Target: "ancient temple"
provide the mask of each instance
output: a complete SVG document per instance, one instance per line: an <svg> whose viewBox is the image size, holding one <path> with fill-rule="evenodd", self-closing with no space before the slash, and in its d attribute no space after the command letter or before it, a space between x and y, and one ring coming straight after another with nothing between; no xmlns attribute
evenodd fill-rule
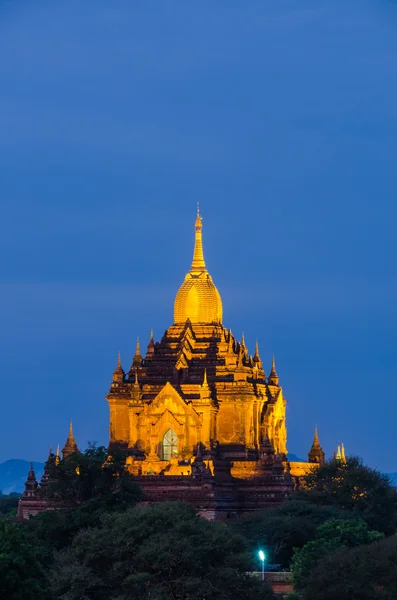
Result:
<svg viewBox="0 0 397 600"><path fill-rule="evenodd" d="M323 463L325 458L316 428L308 462L289 462L287 451L286 401L279 381L274 356L271 361L270 373L266 375L257 342L253 356L249 352L243 336L239 341L223 324L223 314L221 297L206 267L202 241L202 218L198 212L195 224L195 244L191 267L176 295L174 306L174 322L157 342L151 332L146 354L142 354L138 339L130 368L125 373L119 355L107 399L110 410L110 449L118 444L128 450L128 468L142 488L147 502L167 500L184 500L194 505L200 514L210 519L226 519L282 502L310 469ZM20 503L19 514L22 519L48 508L38 492L48 485L48 466L52 460L57 464L61 461L59 446L56 455L50 454L39 488L31 468ZM62 451L62 460L79 451L70 425L69 435ZM344 456L344 449L339 449L339 454Z"/></svg>
<svg viewBox="0 0 397 600"><path fill-rule="evenodd" d="M155 341L151 333L146 353L142 354L138 340L132 364L125 373L119 357L107 399L110 410L110 445L120 444L129 449L129 470L138 477L149 499L197 496L197 490L189 492L199 459L206 490L211 492L213 500L210 512L222 517L222 512L240 513L280 501L290 492L294 478L306 474L311 463L288 463L287 456L286 404L273 356L269 376L265 372L257 343L252 357L243 338L239 340L223 324L222 299L205 264L202 239L202 218L198 212L195 224L195 243L191 267L176 295L174 306L174 322L165 332L160 341ZM325 460L316 432L309 460L318 464ZM202 492L202 506L204 513L209 501ZM224 503L222 493L226 488L229 500Z"/></svg>

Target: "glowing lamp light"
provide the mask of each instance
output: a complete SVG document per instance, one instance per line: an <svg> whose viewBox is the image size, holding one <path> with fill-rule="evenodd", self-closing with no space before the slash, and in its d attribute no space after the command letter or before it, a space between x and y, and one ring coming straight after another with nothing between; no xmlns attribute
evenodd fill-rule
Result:
<svg viewBox="0 0 397 600"><path fill-rule="evenodd" d="M259 558L260 559L262 563L262 567L261 578L262 583L264 583L264 570L265 558L266 558L265 554L263 550L259 550L258 552Z"/></svg>

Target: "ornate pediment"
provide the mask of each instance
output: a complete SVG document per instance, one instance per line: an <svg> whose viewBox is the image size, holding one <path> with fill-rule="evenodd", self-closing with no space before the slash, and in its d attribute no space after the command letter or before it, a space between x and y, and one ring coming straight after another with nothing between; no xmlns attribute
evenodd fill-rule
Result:
<svg viewBox="0 0 397 600"><path fill-rule="evenodd" d="M168 381L162 389L150 404L146 404L145 406L147 414L150 414L160 416L163 412L168 411L178 419L178 415L190 416L196 424L201 422L200 417L194 409L192 403L185 400L172 385L169 381Z"/></svg>

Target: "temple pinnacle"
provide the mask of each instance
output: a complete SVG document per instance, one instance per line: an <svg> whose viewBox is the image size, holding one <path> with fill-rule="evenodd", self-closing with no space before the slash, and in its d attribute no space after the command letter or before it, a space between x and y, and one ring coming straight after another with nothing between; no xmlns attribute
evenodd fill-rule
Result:
<svg viewBox="0 0 397 600"><path fill-rule="evenodd" d="M55 460L55 464L58 465L60 461L60 448L59 444L58 444L56 452Z"/></svg>
<svg viewBox="0 0 397 600"><path fill-rule="evenodd" d="M341 462L345 464L347 462L345 454L345 450L343 442L341 445Z"/></svg>
<svg viewBox="0 0 397 600"><path fill-rule="evenodd" d="M147 347L147 351L146 358L152 358L154 354L155 348L154 337L153 333L153 329L151 329L149 343Z"/></svg>
<svg viewBox="0 0 397 600"><path fill-rule="evenodd" d="M136 343L136 349L135 354L133 358L133 364L134 366L141 365L143 360L142 357L140 347L140 341L138 336Z"/></svg>
<svg viewBox="0 0 397 600"><path fill-rule="evenodd" d="M122 382L124 379L125 374L121 364L121 360L120 351L118 354L117 365L115 370L113 373L113 381L116 382ZM69 425L72 426L72 423Z"/></svg>
<svg viewBox="0 0 397 600"><path fill-rule="evenodd" d="M325 454L323 450L319 441L318 429L316 425L313 442L310 450L308 454L309 462L312 463L324 464L325 458Z"/></svg>
<svg viewBox="0 0 397 600"><path fill-rule="evenodd" d="M206 266L204 258L202 240L202 218L199 211L199 206L195 223L195 245L194 250L193 259L190 272L200 271L198 272L206 271Z"/></svg>
<svg viewBox="0 0 397 600"><path fill-rule="evenodd" d="M269 384L277 386L279 381L279 378L276 371L275 360L274 356L273 354L272 360L272 364L271 371L268 378L268 382Z"/></svg>

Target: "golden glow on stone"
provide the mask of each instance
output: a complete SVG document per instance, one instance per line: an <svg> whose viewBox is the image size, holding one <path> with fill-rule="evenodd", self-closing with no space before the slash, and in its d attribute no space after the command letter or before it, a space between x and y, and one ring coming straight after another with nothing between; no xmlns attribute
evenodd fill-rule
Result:
<svg viewBox="0 0 397 600"><path fill-rule="evenodd" d="M174 323L185 323L188 319L193 323L222 323L222 302L219 293L212 280L206 268L204 257L202 241L202 220L201 216L198 212L195 224L195 244L192 264L191 268L177 294L174 305Z"/></svg>

